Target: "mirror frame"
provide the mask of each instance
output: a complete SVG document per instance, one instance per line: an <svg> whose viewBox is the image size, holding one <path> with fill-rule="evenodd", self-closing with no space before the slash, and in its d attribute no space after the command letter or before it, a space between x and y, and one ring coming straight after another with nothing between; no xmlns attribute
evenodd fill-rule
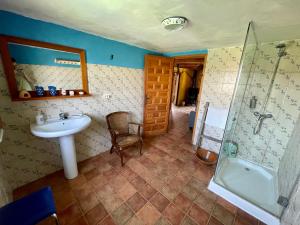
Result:
<svg viewBox="0 0 300 225"><path fill-rule="evenodd" d="M12 101L40 100L44 100L61 98L65 98L84 97L90 96L88 88L88 83L87 70L85 50L83 49L75 48L56 44L39 41L21 38L12 36L0 35L0 51L2 59L4 71L6 75L8 86ZM56 50L66 52L76 53L80 55L80 62L82 78L82 89L78 90L79 89L71 89L75 92L75 96L64 95L50 96L46 90L46 96L34 97L34 94L29 98L19 98L19 92L17 87L14 69L12 64L8 46L10 43L14 44L18 44L43 48L48 49ZM82 96L77 93L82 90L84 93ZM30 93L36 93L34 91L30 91Z"/></svg>

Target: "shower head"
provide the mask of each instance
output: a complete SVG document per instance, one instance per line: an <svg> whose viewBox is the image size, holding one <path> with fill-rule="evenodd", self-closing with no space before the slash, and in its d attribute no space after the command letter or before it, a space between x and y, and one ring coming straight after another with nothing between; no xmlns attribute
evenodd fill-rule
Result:
<svg viewBox="0 0 300 225"><path fill-rule="evenodd" d="M286 47L286 44L284 43L280 43L274 47L277 47L275 48L281 49Z"/></svg>
<svg viewBox="0 0 300 225"><path fill-rule="evenodd" d="M275 46L278 50L279 48L278 56L281 57L288 55L287 54L285 50L286 50L286 44L283 42L280 43Z"/></svg>

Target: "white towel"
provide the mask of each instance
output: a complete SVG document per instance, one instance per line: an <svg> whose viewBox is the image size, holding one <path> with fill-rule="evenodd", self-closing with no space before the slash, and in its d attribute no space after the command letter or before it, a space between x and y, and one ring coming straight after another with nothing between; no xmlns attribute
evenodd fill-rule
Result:
<svg viewBox="0 0 300 225"><path fill-rule="evenodd" d="M205 123L208 125L225 129L226 122L228 114L228 109L213 107L209 107L207 114L206 121Z"/></svg>

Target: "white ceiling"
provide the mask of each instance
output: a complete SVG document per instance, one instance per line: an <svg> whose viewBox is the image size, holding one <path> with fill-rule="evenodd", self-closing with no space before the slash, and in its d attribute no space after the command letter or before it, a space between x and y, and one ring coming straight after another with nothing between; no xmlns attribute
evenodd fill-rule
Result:
<svg viewBox="0 0 300 225"><path fill-rule="evenodd" d="M273 40L300 38L300 0L52 0L48 1L40 0L28 0L24 1L16 0L0 0L0 9L18 13L22 15L54 23L123 42L149 49L164 52L172 52L219 47L234 46L242 44L244 39L248 22L252 20L256 22L260 39ZM165 17L179 15L189 18L189 25L184 30L171 32L163 29L161 22Z"/></svg>

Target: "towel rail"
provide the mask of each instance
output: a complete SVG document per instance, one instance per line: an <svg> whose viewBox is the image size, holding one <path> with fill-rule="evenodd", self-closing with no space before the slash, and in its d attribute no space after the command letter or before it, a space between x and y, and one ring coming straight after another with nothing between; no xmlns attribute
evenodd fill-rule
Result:
<svg viewBox="0 0 300 225"><path fill-rule="evenodd" d="M222 140L215 138L211 136L206 135L204 134L205 128L206 123L205 123L206 121L208 110L210 103L208 102L206 102L204 106L204 110L201 122L200 129L200 134L199 139L197 145L199 147L201 147L203 140L203 139L207 139L218 143L222 143Z"/></svg>

